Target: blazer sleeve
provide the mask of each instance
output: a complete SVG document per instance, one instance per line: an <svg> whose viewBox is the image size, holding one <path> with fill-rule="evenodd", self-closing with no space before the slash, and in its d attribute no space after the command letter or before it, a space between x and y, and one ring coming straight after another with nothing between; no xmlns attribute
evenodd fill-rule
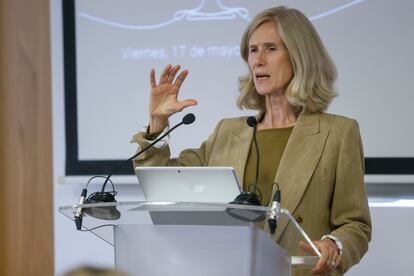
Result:
<svg viewBox="0 0 414 276"><path fill-rule="evenodd" d="M371 238L371 222L367 197L364 180L364 158L362 144L358 124L355 120L351 120L344 127L344 132L341 138L339 157L336 170L336 178L331 211L332 234L340 239L343 245L342 261L341 265L343 272L347 271L351 266L358 263L368 249L368 244Z"/></svg>
<svg viewBox="0 0 414 276"><path fill-rule="evenodd" d="M214 132L209 136L207 140L202 143L199 148L193 149L186 149L181 152L177 158L171 158L170 148L168 144L160 149L153 147L134 159L133 162L134 167L141 166L207 166L211 153L213 147L215 143L223 121L220 121L215 128ZM145 139L145 132L139 132L133 136L132 142L139 144L138 150L142 149L148 146L149 144Z"/></svg>

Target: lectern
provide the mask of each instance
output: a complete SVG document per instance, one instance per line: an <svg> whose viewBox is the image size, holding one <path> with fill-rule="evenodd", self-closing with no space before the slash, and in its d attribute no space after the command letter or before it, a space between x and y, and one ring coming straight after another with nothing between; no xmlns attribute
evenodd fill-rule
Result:
<svg viewBox="0 0 414 276"><path fill-rule="evenodd" d="M59 207L60 212L72 220L75 212L78 208L82 208L83 216L83 229L89 231L114 247L116 268L131 275L161 276L226 275L250 276L255 275L290 275L292 266L313 266L317 259L310 256L291 256L273 240L269 234L261 230L263 225L261 221L270 211L268 207L210 203L156 202L117 202L113 203L87 204ZM297 223L293 221L306 241L311 242Z"/></svg>

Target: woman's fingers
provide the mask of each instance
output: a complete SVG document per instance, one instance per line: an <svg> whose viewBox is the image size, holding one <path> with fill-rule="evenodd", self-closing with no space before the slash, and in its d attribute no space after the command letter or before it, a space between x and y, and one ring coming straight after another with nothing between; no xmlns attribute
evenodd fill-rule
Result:
<svg viewBox="0 0 414 276"><path fill-rule="evenodd" d="M177 78L174 83L179 89L181 86L188 74L188 70L185 70L181 72Z"/></svg>
<svg viewBox="0 0 414 276"><path fill-rule="evenodd" d="M151 68L150 73L150 82L151 88L155 88L156 87L155 74L155 69Z"/></svg>
<svg viewBox="0 0 414 276"><path fill-rule="evenodd" d="M339 266L341 261L341 257L337 251L336 250L333 254L332 261L331 259L330 265L333 270L334 270Z"/></svg>
<svg viewBox="0 0 414 276"><path fill-rule="evenodd" d="M315 243L320 251L321 253L321 257L320 259L312 270L313 274L320 274L330 272L336 269L336 268L340 263L340 258L336 244L331 240L329 239L325 239L320 241L316 241Z"/></svg>
<svg viewBox="0 0 414 276"><path fill-rule="evenodd" d="M184 70L179 74L177 78L176 77L176 76L178 72L181 68L181 66L179 65L172 66L171 64L168 64L162 71L158 85L167 84L172 84L180 88L181 86L188 74L188 70ZM155 70L152 68L150 71L150 80L151 88L155 88L157 85L155 78Z"/></svg>
<svg viewBox="0 0 414 276"><path fill-rule="evenodd" d="M299 241L299 245L301 248L303 250L309 253L310 254L315 256L316 254L313 250L311 246L307 243L303 241Z"/></svg>
<svg viewBox="0 0 414 276"><path fill-rule="evenodd" d="M325 273L329 271L330 267L328 263L330 261L331 257L327 248L320 244L316 241L314 241L315 245L317 246L321 253L321 256L315 266L312 270L312 272L316 274Z"/></svg>
<svg viewBox="0 0 414 276"><path fill-rule="evenodd" d="M186 107L197 105L197 101L193 99L185 99L187 100L178 101L170 105L164 110L163 109L163 113L168 114L169 116L181 111L185 108L188 108Z"/></svg>
<svg viewBox="0 0 414 276"><path fill-rule="evenodd" d="M168 64L163 70L161 74L159 84L163 84L167 82L169 75L170 70L171 72L172 65L170 64Z"/></svg>
<svg viewBox="0 0 414 276"><path fill-rule="evenodd" d="M181 106L182 107L180 111L181 111L185 108L191 106L197 105L199 103L196 100L192 99L187 99L179 102Z"/></svg>
<svg viewBox="0 0 414 276"><path fill-rule="evenodd" d="M197 101L193 99L187 99L182 101L171 103L167 105L160 106L155 110L154 111L152 115L154 115L164 117L168 117L178 112L180 112L185 108L192 106L197 105Z"/></svg>
<svg viewBox="0 0 414 276"><path fill-rule="evenodd" d="M181 66L179 65L172 66L171 64L168 64L163 70L161 75L160 78L159 84L172 84L178 71L180 70ZM155 77L154 78L155 80Z"/></svg>
<svg viewBox="0 0 414 276"><path fill-rule="evenodd" d="M324 239L326 240L314 241L315 246L317 247L321 254L321 256L316 264L312 270L312 274L315 275L327 273L332 271L336 269L340 265L341 259L340 255L339 255L337 247L334 242L329 239ZM310 246L306 242L300 241L299 244L302 249L314 255L315 254Z"/></svg>
<svg viewBox="0 0 414 276"><path fill-rule="evenodd" d="M172 82L173 82L178 71L179 71L181 67L180 65L176 65L172 67L168 74L168 77L166 82L170 84L172 84Z"/></svg>
<svg viewBox="0 0 414 276"><path fill-rule="evenodd" d="M196 105L197 101L193 99L188 99L180 101L177 99L179 92L181 86L185 80L188 74L188 70L184 70L179 73L181 66L177 65L173 66L169 63L163 70L161 74L159 83L156 82L155 70L151 68L150 73L151 94L149 106L150 114L151 116L168 117L182 110L187 107Z"/></svg>

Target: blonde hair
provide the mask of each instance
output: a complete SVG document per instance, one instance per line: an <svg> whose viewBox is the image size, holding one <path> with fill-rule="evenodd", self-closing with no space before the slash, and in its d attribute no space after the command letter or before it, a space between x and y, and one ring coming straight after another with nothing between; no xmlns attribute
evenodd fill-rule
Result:
<svg viewBox="0 0 414 276"><path fill-rule="evenodd" d="M334 88L337 73L334 65L313 25L305 15L296 9L292 9L281 6L264 10L256 16L248 26L242 37L240 50L242 57L247 64L249 51L248 52L249 41L252 34L260 25L266 22L273 22L281 38L287 49L293 71L293 77L287 87L286 92L287 99L293 107L306 113L317 113L326 110L333 98L337 95ZM253 76L249 69L249 73L245 76L239 77L239 87L240 95L237 102L238 108L244 108L265 111L265 100L264 96L258 94L254 85Z"/></svg>

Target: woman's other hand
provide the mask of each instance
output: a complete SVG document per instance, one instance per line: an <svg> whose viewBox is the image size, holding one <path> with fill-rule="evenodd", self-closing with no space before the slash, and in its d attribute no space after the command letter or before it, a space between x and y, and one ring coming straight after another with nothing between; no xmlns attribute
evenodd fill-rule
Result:
<svg viewBox="0 0 414 276"><path fill-rule="evenodd" d="M312 270L312 275L323 275L333 271L340 265L341 261L341 256L339 255L339 251L337 245L330 239L328 238L323 240L313 241L315 245L321 253L321 256L316 264ZM299 244L302 249L308 252L313 255L316 255L310 246L310 245L303 241L300 241Z"/></svg>
<svg viewBox="0 0 414 276"><path fill-rule="evenodd" d="M182 66L178 65L172 66L171 63L164 68L157 85L155 78L155 70L151 68L150 75L151 90L149 108L150 122L149 126L150 126L149 132L152 133L162 131L168 123L168 118L172 115L183 110L185 108L189 106L193 106L197 104L197 101L193 99L188 99L180 101L177 99L181 86L188 74L188 70L184 70L179 73L177 77L176 76Z"/></svg>

